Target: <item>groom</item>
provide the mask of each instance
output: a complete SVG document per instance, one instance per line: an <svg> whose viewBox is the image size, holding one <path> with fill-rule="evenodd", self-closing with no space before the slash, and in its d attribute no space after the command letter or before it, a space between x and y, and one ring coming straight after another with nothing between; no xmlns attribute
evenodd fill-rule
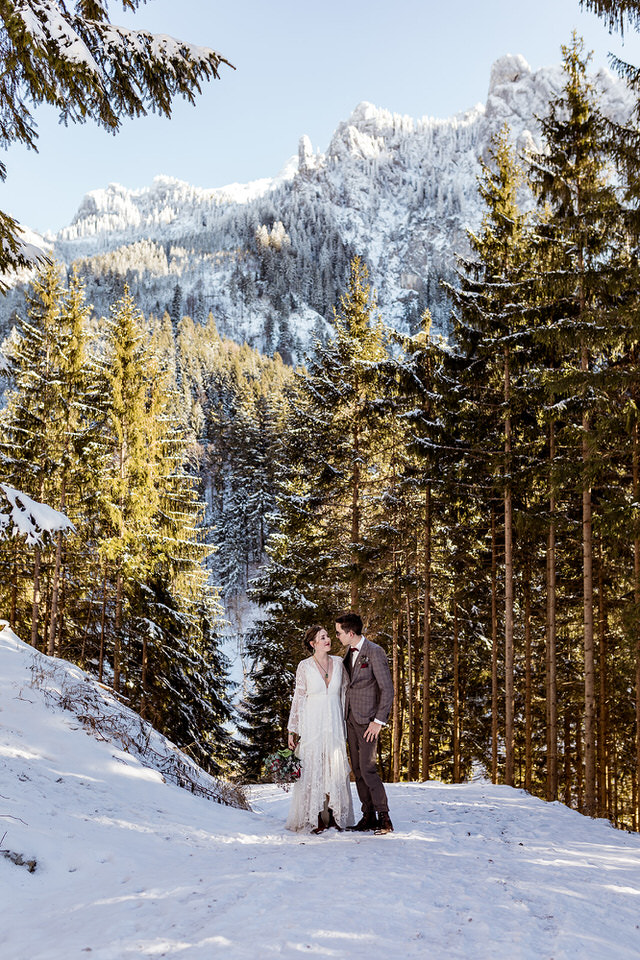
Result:
<svg viewBox="0 0 640 960"><path fill-rule="evenodd" d="M349 679L346 692L345 713L350 758L363 813L361 820L353 829L360 831L374 830L378 836L394 830L389 815L387 797L383 783L377 771L376 753L379 732L386 722L393 701L394 691L386 655L381 647L362 636L362 620L358 614L347 612L336 618L336 631L338 639L346 651L344 663Z"/></svg>

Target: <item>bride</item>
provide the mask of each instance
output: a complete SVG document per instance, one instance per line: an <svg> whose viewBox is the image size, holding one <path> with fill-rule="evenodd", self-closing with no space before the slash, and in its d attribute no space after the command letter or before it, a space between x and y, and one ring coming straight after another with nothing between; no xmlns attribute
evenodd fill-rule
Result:
<svg viewBox="0 0 640 960"><path fill-rule="evenodd" d="M310 628L305 635L304 646L312 655L300 662L297 669L294 695L288 725L290 750L299 740L297 751L301 761L301 777L294 785L291 805L285 828L295 831L312 826L314 833L320 833L328 827L333 826L340 830L354 823L343 709L345 690L348 679L341 657L330 655L331 641L323 626L316 625Z"/></svg>

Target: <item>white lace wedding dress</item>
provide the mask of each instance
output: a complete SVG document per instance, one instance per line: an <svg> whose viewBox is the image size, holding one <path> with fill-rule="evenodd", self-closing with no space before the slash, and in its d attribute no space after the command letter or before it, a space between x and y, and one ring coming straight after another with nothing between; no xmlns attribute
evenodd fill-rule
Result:
<svg viewBox="0 0 640 960"><path fill-rule="evenodd" d="M297 752L301 761L301 778L293 785L291 805L285 827L295 831L318 826L318 813L323 810L327 793L329 797L328 804L338 825L343 828L354 823L354 818L350 785L350 770L347 757L344 715L344 696L348 678L340 656L331 656L332 668L328 687L313 656L300 662L297 669L294 695L287 730L300 736L300 743Z"/></svg>

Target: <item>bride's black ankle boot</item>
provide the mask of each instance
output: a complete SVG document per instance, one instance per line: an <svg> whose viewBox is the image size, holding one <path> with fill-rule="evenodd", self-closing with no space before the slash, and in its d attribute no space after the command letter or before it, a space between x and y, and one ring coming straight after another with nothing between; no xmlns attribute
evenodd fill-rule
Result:
<svg viewBox="0 0 640 960"><path fill-rule="evenodd" d="M331 808L328 809L329 817L329 821L327 827L333 827L340 832L342 832L342 828L339 826L335 820L333 812Z"/></svg>
<svg viewBox="0 0 640 960"><path fill-rule="evenodd" d="M322 811L318 815L318 826L310 831L311 833L316 835L322 833L327 827L322 817Z"/></svg>

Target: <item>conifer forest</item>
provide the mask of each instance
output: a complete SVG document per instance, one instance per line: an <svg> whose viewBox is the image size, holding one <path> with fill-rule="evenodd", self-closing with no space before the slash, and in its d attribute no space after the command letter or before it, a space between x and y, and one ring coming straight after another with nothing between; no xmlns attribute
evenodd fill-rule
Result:
<svg viewBox="0 0 640 960"><path fill-rule="evenodd" d="M248 782L262 778L264 757L284 745L295 672L306 628L320 622L333 634L335 615L348 608L362 613L366 635L386 649L397 694L378 746L385 779L463 781L478 773L632 830L640 830L640 226L639 133L603 117L590 82L584 46L576 36L563 50L564 87L541 120L543 151L518 155L506 126L494 139L477 184L485 212L480 230L469 237L471 254L451 264L451 279L436 296L451 306L447 336L433 335L427 308L414 335L399 334L384 320L363 258L356 255L335 304L329 337L319 334L304 363L294 368L277 351L270 356L221 336L214 317L143 315L127 288L102 319L87 305L81 273L50 262L35 279L3 348L7 363L0 423L1 481L66 514L74 529L33 548L18 536L0 541L0 609L17 634L37 649L81 664L210 771ZM243 639L252 668L245 691L234 690L221 641L225 602L247 593L262 614Z"/></svg>

